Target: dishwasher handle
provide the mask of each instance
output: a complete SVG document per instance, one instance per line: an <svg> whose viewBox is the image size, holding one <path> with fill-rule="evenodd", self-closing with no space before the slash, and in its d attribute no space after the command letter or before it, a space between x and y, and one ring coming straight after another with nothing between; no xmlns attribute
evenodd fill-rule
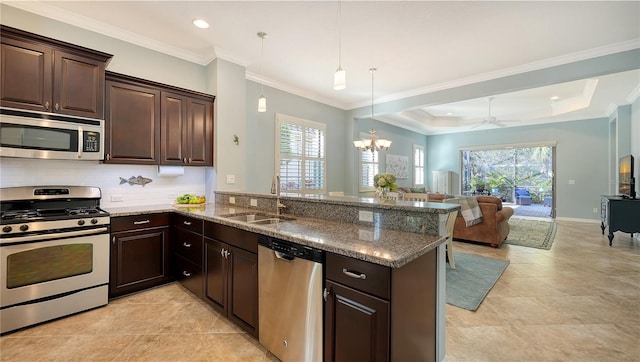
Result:
<svg viewBox="0 0 640 362"><path fill-rule="evenodd" d="M274 250L274 253L277 259L279 259L284 260L288 262L292 262L293 261L295 257L292 255L284 253L277 251Z"/></svg>

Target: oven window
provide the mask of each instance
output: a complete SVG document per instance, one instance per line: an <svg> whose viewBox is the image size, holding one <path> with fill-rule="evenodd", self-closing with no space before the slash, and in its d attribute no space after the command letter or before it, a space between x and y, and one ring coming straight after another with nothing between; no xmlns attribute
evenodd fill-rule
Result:
<svg viewBox="0 0 640 362"><path fill-rule="evenodd" d="M2 124L0 132L0 142L3 147L23 148L32 149L58 151L69 151L73 152L77 150L77 130L71 130L55 128L39 127L26 125L6 124Z"/></svg>
<svg viewBox="0 0 640 362"><path fill-rule="evenodd" d="M40 248L12 254L7 257L7 288L11 289L74 276L90 273L93 268L93 244L90 243L86 244L71 244L47 247Z"/></svg>

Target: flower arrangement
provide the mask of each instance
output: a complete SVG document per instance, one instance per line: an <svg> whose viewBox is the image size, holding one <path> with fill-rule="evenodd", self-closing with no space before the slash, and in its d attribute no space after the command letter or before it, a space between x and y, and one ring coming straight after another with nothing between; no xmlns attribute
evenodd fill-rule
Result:
<svg viewBox="0 0 640 362"><path fill-rule="evenodd" d="M379 189L389 188L389 190L395 190L397 189L397 185L395 184L396 180L396 178L393 174L389 173L379 173L374 176L374 186Z"/></svg>

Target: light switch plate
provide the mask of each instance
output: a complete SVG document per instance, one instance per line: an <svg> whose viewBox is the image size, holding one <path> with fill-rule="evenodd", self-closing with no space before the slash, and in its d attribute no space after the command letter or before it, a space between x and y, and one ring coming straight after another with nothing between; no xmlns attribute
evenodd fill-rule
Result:
<svg viewBox="0 0 640 362"><path fill-rule="evenodd" d="M576 181L574 180L570 180L569 179L568 184L572 185L576 184Z"/></svg>
<svg viewBox="0 0 640 362"><path fill-rule="evenodd" d="M373 222L373 212L371 211L359 210L359 221L368 222Z"/></svg>
<svg viewBox="0 0 640 362"><path fill-rule="evenodd" d="M250 206L255 207L259 206L257 204L257 199L250 199Z"/></svg>
<svg viewBox="0 0 640 362"><path fill-rule="evenodd" d="M226 183L229 184L234 184L235 182L235 175L226 175Z"/></svg>

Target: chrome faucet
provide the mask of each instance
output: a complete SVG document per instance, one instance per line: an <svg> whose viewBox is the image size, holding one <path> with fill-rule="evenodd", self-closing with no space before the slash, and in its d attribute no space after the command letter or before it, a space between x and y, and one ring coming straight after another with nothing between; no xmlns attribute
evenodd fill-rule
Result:
<svg viewBox="0 0 640 362"><path fill-rule="evenodd" d="M281 208L285 208L286 206L280 202L280 175L274 175L273 180L272 178L271 193L276 195L276 215L280 215L280 210Z"/></svg>

